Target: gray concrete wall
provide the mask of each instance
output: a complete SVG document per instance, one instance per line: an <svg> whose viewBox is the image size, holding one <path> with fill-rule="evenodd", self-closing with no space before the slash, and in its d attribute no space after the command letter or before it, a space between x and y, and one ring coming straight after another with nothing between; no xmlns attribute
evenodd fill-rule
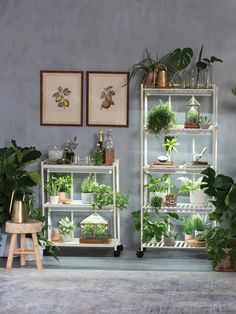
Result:
<svg viewBox="0 0 236 314"><path fill-rule="evenodd" d="M11 138L16 139L18 145L25 146L36 145L45 159L48 145L61 143L68 138L79 137L79 153L88 154L95 145L95 135L99 129L95 127L53 127L40 126L40 70L128 71L133 64L141 60L145 47L162 55L177 47L191 46L197 56L201 44L205 43L205 56L216 55L225 61L214 66L214 82L219 85L219 171L236 176L235 161L236 143L234 139L236 100L229 89L236 84L235 70L236 56L235 26L236 4L235 0L93 0L0 0L0 93L1 97L0 112L0 146L6 146ZM134 80L130 85L129 128L114 128L114 138L117 156L120 160L121 191L129 190L132 194L131 210L122 213L122 242L127 245L133 244L137 245L137 238L132 229L131 224L130 212L139 208L139 147L140 122L139 117L140 100L138 82ZM84 79L84 120L85 122L86 86Z"/></svg>

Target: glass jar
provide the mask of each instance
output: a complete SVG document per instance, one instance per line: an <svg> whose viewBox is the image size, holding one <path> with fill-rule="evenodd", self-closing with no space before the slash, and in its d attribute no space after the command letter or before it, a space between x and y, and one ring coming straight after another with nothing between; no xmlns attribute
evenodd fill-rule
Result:
<svg viewBox="0 0 236 314"><path fill-rule="evenodd" d="M51 161L56 161L63 158L63 152L64 154L63 146L61 145L52 145L54 146L49 146L48 149L48 160Z"/></svg>

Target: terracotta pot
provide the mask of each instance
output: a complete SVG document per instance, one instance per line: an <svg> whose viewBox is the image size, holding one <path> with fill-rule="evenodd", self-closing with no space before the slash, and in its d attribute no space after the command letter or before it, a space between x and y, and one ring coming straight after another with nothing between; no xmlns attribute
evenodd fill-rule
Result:
<svg viewBox="0 0 236 314"><path fill-rule="evenodd" d="M188 241L193 239L194 238L192 234L184 234L185 240L185 242L189 242Z"/></svg>
<svg viewBox="0 0 236 314"><path fill-rule="evenodd" d="M59 203L62 203L62 201L67 199L67 193L65 192L59 192L58 195L59 199Z"/></svg>
<svg viewBox="0 0 236 314"><path fill-rule="evenodd" d="M235 261L231 261L229 253L232 249L228 248L223 249L223 250L225 253L225 257L219 262L218 263L215 269L215 270L220 271L227 272L231 272L236 271L236 263Z"/></svg>

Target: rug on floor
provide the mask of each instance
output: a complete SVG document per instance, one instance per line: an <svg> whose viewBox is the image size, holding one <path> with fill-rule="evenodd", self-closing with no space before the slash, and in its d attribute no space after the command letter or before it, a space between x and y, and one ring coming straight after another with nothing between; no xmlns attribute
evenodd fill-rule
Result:
<svg viewBox="0 0 236 314"><path fill-rule="evenodd" d="M46 314L50 313L83 314L98 313L105 314L128 313L142 314L149 313L172 314L210 314L217 313L236 314L236 273L198 272L191 273L187 272L143 271L122 271L80 270L46 269L42 270L18 268L8 272L0 270L0 313L16 314Z"/></svg>

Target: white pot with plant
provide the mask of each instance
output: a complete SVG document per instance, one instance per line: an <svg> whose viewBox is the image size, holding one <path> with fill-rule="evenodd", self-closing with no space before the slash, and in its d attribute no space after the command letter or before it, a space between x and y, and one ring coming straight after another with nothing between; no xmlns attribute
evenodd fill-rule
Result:
<svg viewBox="0 0 236 314"><path fill-rule="evenodd" d="M58 224L59 229L61 234L63 235L65 243L66 242L68 242L72 240L72 234L75 229L75 226L71 220L67 217L60 219L60 220Z"/></svg>
<svg viewBox="0 0 236 314"><path fill-rule="evenodd" d="M50 176L49 181L45 183L45 188L49 195L49 202L52 204L57 204L59 202L59 198L58 194L60 189L60 186L57 184L56 179L54 176Z"/></svg>
<svg viewBox="0 0 236 314"><path fill-rule="evenodd" d="M149 193L149 200L151 201L152 198L156 196L162 198L163 202L164 204L166 200L166 196L169 190L174 187L170 180L170 174L163 174L160 178L150 174L151 173L146 173L149 179L149 181L145 186L147 189Z"/></svg>
<svg viewBox="0 0 236 314"><path fill-rule="evenodd" d="M178 233L174 230L168 230L164 235L164 245L167 246L175 246L177 234Z"/></svg>
<svg viewBox="0 0 236 314"><path fill-rule="evenodd" d="M96 198L96 192L97 194L99 184L96 181L95 175L89 174L89 176L85 177L82 182L81 185L81 196L82 202L86 204L90 204L94 202Z"/></svg>
<svg viewBox="0 0 236 314"><path fill-rule="evenodd" d="M190 203L195 206L197 207L201 207L206 206L207 200L207 194L205 194L203 190L200 189L202 178L197 179L199 180L194 181L187 177L181 177L176 179L182 183L182 184L179 191L184 194L189 193L190 197Z"/></svg>

